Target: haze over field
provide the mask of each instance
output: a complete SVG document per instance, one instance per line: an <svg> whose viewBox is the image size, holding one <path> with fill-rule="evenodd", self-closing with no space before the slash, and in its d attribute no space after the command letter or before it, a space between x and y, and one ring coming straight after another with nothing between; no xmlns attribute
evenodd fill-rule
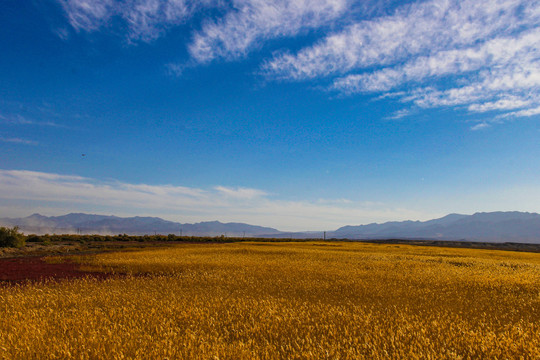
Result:
<svg viewBox="0 0 540 360"><path fill-rule="evenodd" d="M283 231L319 231L375 222L436 219L452 213L465 214L501 211L540 212L540 47L540 2L521 0L407 0L201 1L179 0L55 0L33 1L3 0L0 18L0 218L19 218L35 213L57 216L75 212L157 217L169 221L191 223L214 221L254 224ZM401 228L401 234L419 234L418 229ZM356 228L370 234L369 228Z"/></svg>

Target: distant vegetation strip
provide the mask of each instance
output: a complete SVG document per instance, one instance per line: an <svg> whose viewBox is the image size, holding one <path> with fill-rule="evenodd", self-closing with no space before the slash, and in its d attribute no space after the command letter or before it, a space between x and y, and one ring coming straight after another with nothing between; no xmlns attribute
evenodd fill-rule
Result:
<svg viewBox="0 0 540 360"><path fill-rule="evenodd" d="M128 235L124 234L112 235L82 235L66 234L62 235L54 234L36 235L32 234L27 236L27 242L93 242L146 242L173 242L196 243L225 243L249 241L268 242L304 242L317 240L321 239L301 239L279 238L237 237L223 236L225 235L210 237L212 236L180 236L172 234L164 235Z"/></svg>
<svg viewBox="0 0 540 360"><path fill-rule="evenodd" d="M504 243L464 241L444 240L413 239L412 239L375 239L371 240L359 240L363 242L378 244L401 244L423 246L448 247L457 248L485 249L488 250L497 250L516 251L533 252L540 253L540 244L523 243L513 242L504 242Z"/></svg>
<svg viewBox="0 0 540 360"><path fill-rule="evenodd" d="M43 243L74 242L135 242L160 243L169 242L192 243L226 243L251 241L264 242L299 242L320 241L320 238L276 238L266 237L262 238L256 237L235 237L217 236L213 237L205 236L180 236L172 234L166 235L145 235L141 236L121 234L117 235L75 235L71 234L61 235L47 235L28 235L26 238L28 242ZM413 239L384 239L364 240L342 239L330 238L325 242L358 242L415 245L422 246L428 246L451 247L481 249L535 252L540 252L540 244L516 243L511 242L501 243L462 241L456 241Z"/></svg>

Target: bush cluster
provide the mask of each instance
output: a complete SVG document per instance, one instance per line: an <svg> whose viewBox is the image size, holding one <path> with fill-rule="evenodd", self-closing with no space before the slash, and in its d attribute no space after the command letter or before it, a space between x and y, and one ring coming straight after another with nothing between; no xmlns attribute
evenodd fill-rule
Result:
<svg viewBox="0 0 540 360"><path fill-rule="evenodd" d="M16 227L10 228L4 227L0 227L0 247L21 247L25 245L25 236L17 230L20 228Z"/></svg>
<svg viewBox="0 0 540 360"><path fill-rule="evenodd" d="M280 238L233 237L217 236L179 236L174 234L162 235L158 234L154 235L131 235L123 234L113 235L85 234L81 235L69 234L51 234L39 235L31 234L27 236L27 241L33 243L46 242L50 243L63 242L79 242L83 243L92 242L107 242L111 241L124 242L176 242L199 243L225 243L249 241L270 242L288 242L292 241L299 242L318 240L321 239L302 239Z"/></svg>

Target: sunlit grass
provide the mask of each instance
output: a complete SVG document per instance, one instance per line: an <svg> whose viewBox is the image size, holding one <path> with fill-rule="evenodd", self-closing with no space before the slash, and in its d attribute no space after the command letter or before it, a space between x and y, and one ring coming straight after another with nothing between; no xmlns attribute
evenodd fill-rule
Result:
<svg viewBox="0 0 540 360"><path fill-rule="evenodd" d="M334 242L322 243L246 243L183 245L162 249L112 253L74 258L88 269L115 272L126 276L104 280L81 279L57 283L43 283L0 289L0 358L13 359L74 357L78 358L285 359L354 359L401 358L406 359L515 358L540 359L540 254L481 250Z"/></svg>

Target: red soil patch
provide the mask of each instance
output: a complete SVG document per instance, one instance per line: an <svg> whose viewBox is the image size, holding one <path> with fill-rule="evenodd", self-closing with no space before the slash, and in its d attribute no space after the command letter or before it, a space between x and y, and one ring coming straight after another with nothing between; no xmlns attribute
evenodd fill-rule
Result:
<svg viewBox="0 0 540 360"><path fill-rule="evenodd" d="M79 270L80 265L70 262L50 264L44 261L42 257L25 257L21 258L0 259L0 285L5 284L10 285L19 283L23 283L27 281L41 281L47 279L55 280L88 277L88 276L103 279L112 277L112 274L97 272L88 272Z"/></svg>

